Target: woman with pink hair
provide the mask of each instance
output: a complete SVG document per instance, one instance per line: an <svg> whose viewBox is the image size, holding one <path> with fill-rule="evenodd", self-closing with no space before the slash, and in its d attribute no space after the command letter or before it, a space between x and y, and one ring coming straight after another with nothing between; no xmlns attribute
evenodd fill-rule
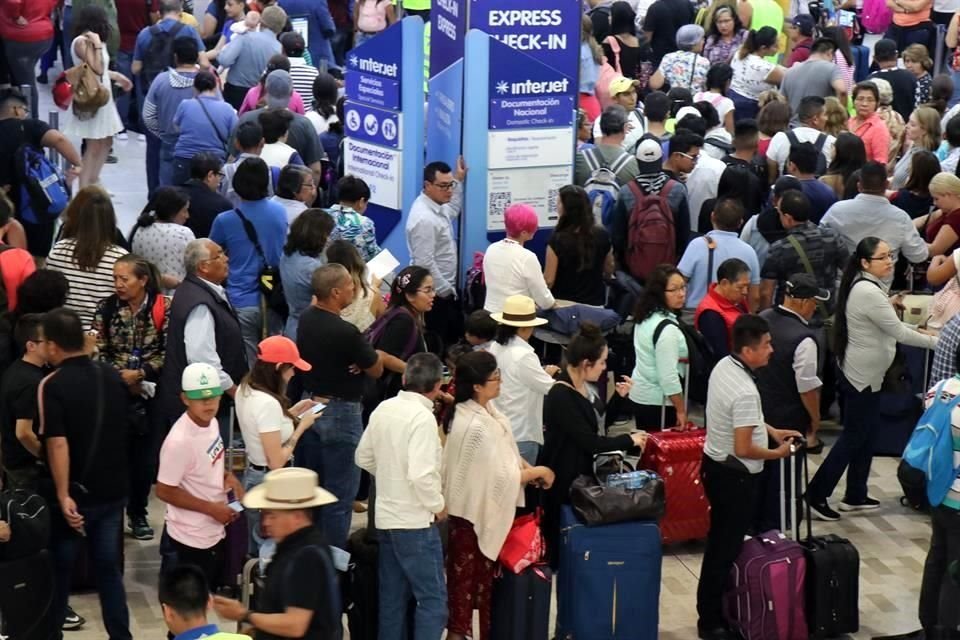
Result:
<svg viewBox="0 0 960 640"><path fill-rule="evenodd" d="M533 299L539 309L548 309L554 306L555 300L545 281L539 261L535 253L523 247L524 243L532 239L537 232L539 221L536 211L530 205L517 203L507 208L504 214L504 223L507 237L490 245L484 255L483 268L487 287L484 308L491 313L500 312L507 297L514 295L523 295Z"/></svg>

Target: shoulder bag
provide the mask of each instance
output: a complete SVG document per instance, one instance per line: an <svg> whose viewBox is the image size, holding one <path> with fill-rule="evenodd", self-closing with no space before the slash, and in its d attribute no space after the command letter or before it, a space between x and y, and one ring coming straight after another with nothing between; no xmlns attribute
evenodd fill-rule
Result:
<svg viewBox="0 0 960 640"><path fill-rule="evenodd" d="M272 310L285 319L289 311L284 294L279 270L270 265L259 241L257 232L254 226L238 207L233 209L242 222L245 232L252 243L256 252L264 263L259 276L259 288L264 300L266 308Z"/></svg>

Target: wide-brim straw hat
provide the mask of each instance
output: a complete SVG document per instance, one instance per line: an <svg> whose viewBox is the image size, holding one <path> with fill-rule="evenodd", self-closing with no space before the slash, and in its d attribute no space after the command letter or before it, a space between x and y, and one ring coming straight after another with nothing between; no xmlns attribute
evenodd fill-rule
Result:
<svg viewBox="0 0 960 640"><path fill-rule="evenodd" d="M322 506L336 502L338 498L318 485L318 476L314 471L303 468L292 467L274 470L266 474L262 483L246 492L242 502L245 508L252 509L283 510L303 509Z"/></svg>
<svg viewBox="0 0 960 640"><path fill-rule="evenodd" d="M536 306L533 300L529 297L521 295L514 295L506 298L502 312L495 313L491 314L491 318L498 323L509 326L520 327L532 327L541 326L547 324L548 320L536 316Z"/></svg>

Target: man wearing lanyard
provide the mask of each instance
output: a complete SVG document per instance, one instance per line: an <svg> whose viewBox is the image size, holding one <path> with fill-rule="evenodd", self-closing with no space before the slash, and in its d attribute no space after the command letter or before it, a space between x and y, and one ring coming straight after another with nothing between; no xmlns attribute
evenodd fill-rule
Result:
<svg viewBox="0 0 960 640"><path fill-rule="evenodd" d="M423 191L412 204L406 225L406 237L412 264L428 268L433 278L437 294L432 310L427 313L425 318L426 328L440 336L446 344L453 344L461 338L463 333L463 321L457 297L457 246L452 223L462 210L463 191L462 184L468 169L460 157L455 172L445 162L432 162L426 165L423 176Z"/></svg>
<svg viewBox="0 0 960 640"><path fill-rule="evenodd" d="M174 640L197 640L204 638L211 640L249 640L249 636L218 631L217 625L208 623L207 612L212 606L211 596L203 572L195 566L183 565L161 575L158 593L164 620Z"/></svg>
<svg viewBox="0 0 960 640"><path fill-rule="evenodd" d="M725 627L722 612L722 595L730 570L741 549L744 537L753 519L759 479L764 460L779 459L789 456L791 439L802 437L797 431L777 429L766 425L754 371L768 364L772 351L768 322L756 315L742 315L733 324L732 353L717 364L710 376L706 409L707 431L701 472L706 493L711 505L710 524L697 593L698 635L703 640L723 640L734 637ZM768 449L768 437L780 445L775 449Z"/></svg>

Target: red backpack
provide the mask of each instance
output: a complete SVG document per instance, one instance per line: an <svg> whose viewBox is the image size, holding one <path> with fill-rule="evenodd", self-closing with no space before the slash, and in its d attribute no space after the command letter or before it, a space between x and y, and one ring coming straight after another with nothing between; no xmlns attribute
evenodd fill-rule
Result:
<svg viewBox="0 0 960 640"><path fill-rule="evenodd" d="M668 201L668 196L676 182L670 178L663 186L658 194L646 194L634 180L627 184L635 199L628 221L626 261L630 274L641 282L660 264L676 264L676 226Z"/></svg>

